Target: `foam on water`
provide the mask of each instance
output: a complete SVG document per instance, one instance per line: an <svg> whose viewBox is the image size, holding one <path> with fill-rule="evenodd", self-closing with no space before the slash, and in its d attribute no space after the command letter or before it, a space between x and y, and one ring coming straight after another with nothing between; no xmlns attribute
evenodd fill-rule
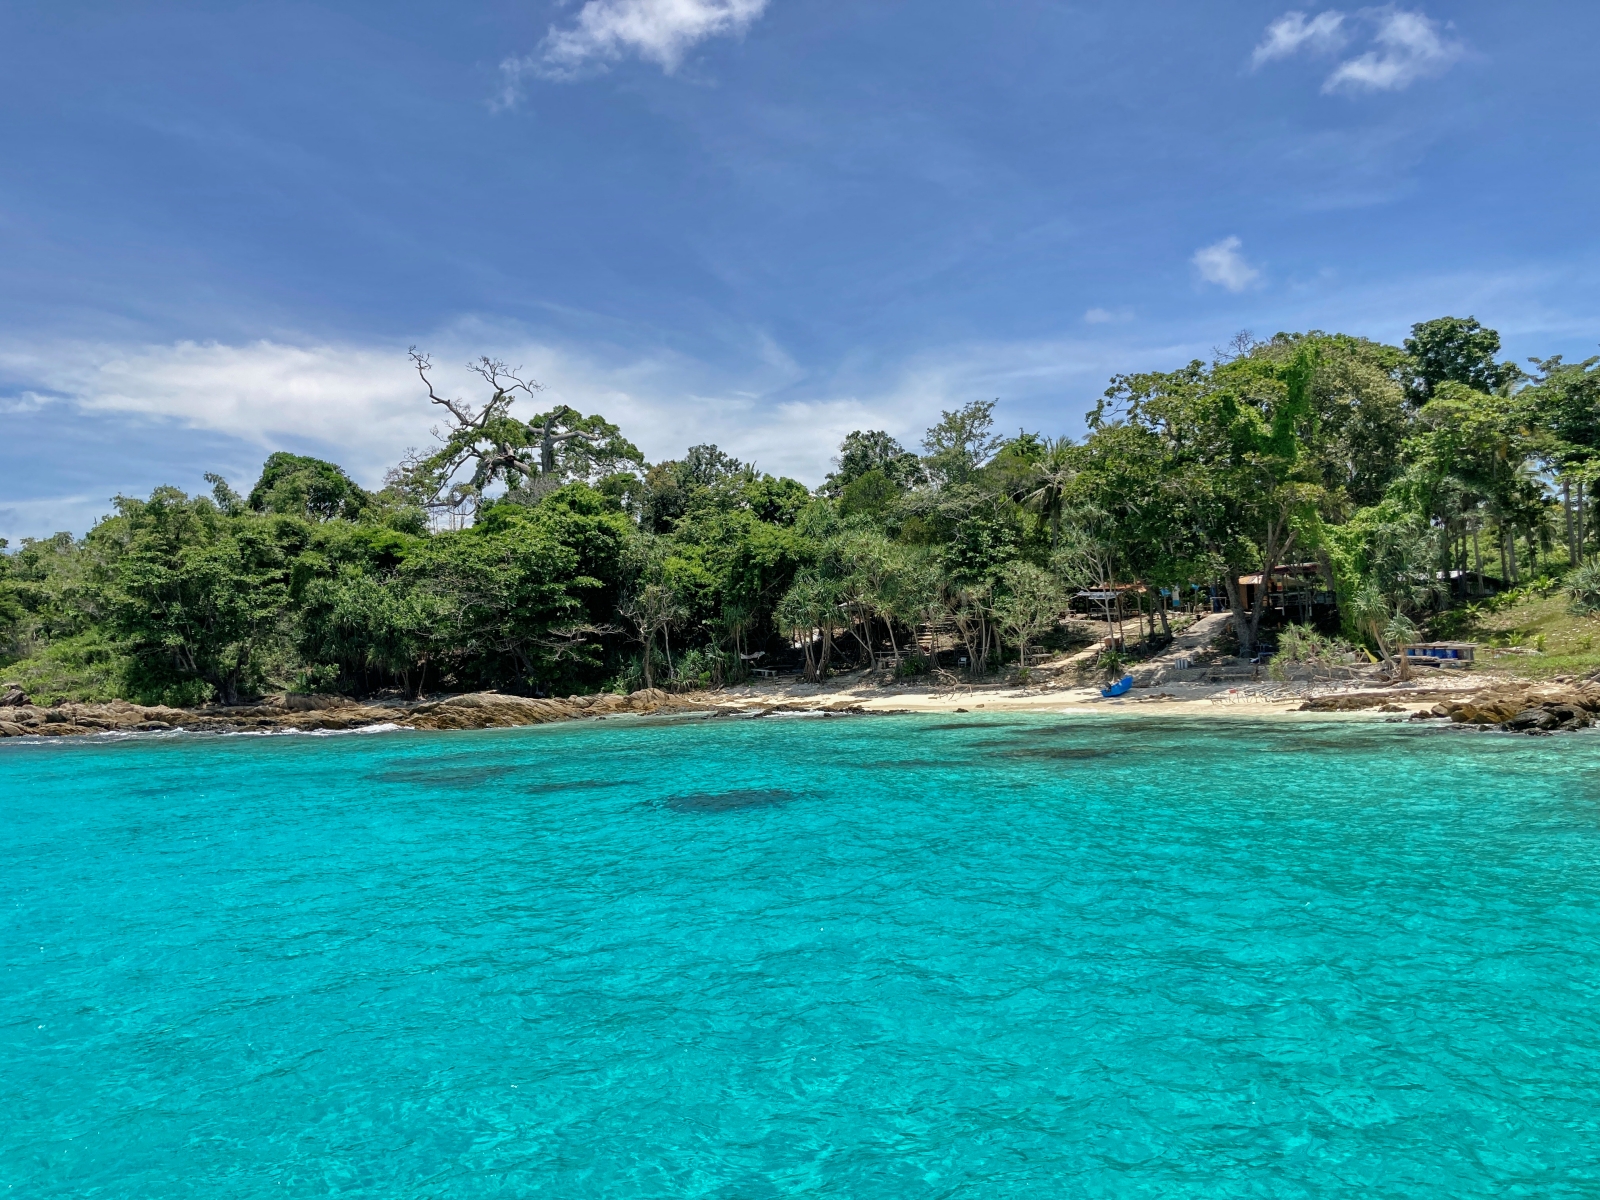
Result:
<svg viewBox="0 0 1600 1200"><path fill-rule="evenodd" d="M0 745L0 1194L36 1197L938 1196L1595 1196L1600 1188L1600 738L1455 737L1411 726L1121 717L1017 718L585 723L521 730L375 737L151 738Z"/></svg>

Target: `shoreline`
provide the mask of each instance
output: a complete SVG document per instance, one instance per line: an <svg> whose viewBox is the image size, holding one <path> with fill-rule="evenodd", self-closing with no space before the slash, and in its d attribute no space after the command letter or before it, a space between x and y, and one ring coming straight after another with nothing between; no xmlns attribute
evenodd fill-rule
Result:
<svg viewBox="0 0 1600 1200"><path fill-rule="evenodd" d="M1378 691L1349 685L1180 683L1138 689L1110 700L1091 687L1047 687L992 684L938 690L909 684L882 685L846 678L817 684L785 679L713 691L675 694L658 690L546 700L484 692L436 697L420 702L365 704L337 697L276 696L254 705L181 709L114 703L0 707L0 740L167 733L264 734L315 734L408 729L427 730L507 728L624 716L689 716L755 718L771 715L855 715L926 714L983 716L1004 713L1251 718L1256 719L1406 719L1428 711L1444 697L1472 693L1471 683L1450 690L1397 683ZM1308 701L1337 703L1346 697L1353 701L1352 708L1308 709Z"/></svg>
<svg viewBox="0 0 1600 1200"><path fill-rule="evenodd" d="M1092 686L957 685L955 689L936 689L907 684L880 685L843 679L821 684L785 680L743 685L697 696L716 696L721 705L747 710L777 705L851 706L865 712L918 712L952 714L1006 712L1075 713L1129 713L1194 716L1309 717L1333 715L1393 717L1398 710L1428 712L1442 700L1468 696L1482 690L1485 682L1461 679L1402 682L1377 686L1364 682L1284 682L1270 681L1201 683L1179 682L1139 685L1121 697L1105 698ZM1361 699L1360 706L1348 711L1307 709L1305 704L1346 698ZM1386 699L1394 706L1382 712Z"/></svg>

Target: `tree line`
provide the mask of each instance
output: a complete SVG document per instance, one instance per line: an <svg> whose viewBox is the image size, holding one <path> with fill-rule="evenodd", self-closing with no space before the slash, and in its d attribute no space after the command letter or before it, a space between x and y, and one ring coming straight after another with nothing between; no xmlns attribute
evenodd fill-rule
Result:
<svg viewBox="0 0 1600 1200"><path fill-rule="evenodd" d="M478 361L479 402L439 394L428 356L412 352L420 390L441 417L432 448L408 453L375 492L360 487L335 463L275 452L247 495L211 474L209 495L162 486L146 498L124 498L82 538L63 533L0 550L0 664L39 696L176 703L236 702L272 688L357 694L496 688L537 693L723 684L759 664L797 663L810 678L881 656L917 671L943 646L968 674L982 676L1051 635L1074 590L1104 584L1142 583L1150 594L1219 596L1244 654L1262 641L1268 589L1243 589L1238 578L1293 562L1318 562L1337 596L1345 634L1383 653L1450 600L1452 578L1494 587L1583 562L1597 536L1591 500L1600 471L1600 360L1501 362L1499 335L1468 317L1420 322L1400 347L1322 331L1237 339L1207 362L1113 378L1080 437L998 432L992 400L946 412L912 450L880 430L850 433L820 488L765 473L709 444L652 465L612 422L559 405L537 412L540 385L494 359ZM1147 613L1152 629L1167 616L1159 603Z"/></svg>

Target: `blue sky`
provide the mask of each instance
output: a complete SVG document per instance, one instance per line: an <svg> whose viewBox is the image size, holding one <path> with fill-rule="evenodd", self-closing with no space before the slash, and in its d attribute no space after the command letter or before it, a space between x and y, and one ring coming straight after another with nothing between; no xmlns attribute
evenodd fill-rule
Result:
<svg viewBox="0 0 1600 1200"><path fill-rule="evenodd" d="M1325 328L1398 341L1413 321L1469 312L1503 332L1509 354L1587 356L1600 344L1598 5L1531 0L1334 9L1257 2L981 3L802 0L486 0L482 3L99 3L7 1L0 12L0 537L85 528L114 495L168 482L195 489L208 469L247 486L272 448L322 454L372 484L407 445L426 443L432 417L405 359L409 344L430 350L470 395L460 363L485 352L527 366L556 398L615 419L657 460L704 440L815 484L848 429L883 426L912 443L943 407L996 396L1003 425L1075 434L1110 374L1202 358L1238 330Z"/></svg>

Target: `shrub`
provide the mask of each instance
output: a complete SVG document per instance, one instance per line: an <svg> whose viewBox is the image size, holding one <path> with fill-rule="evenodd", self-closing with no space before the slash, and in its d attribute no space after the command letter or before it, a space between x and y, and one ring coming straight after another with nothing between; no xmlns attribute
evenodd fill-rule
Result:
<svg viewBox="0 0 1600 1200"><path fill-rule="evenodd" d="M1278 648L1269 661L1268 672L1271 678L1281 681L1286 680L1290 666L1302 665L1317 669L1329 669L1354 663L1357 655L1356 648L1342 638L1324 636L1308 625L1288 625L1278 636Z"/></svg>
<svg viewBox="0 0 1600 1200"><path fill-rule="evenodd" d="M908 656L900 660L895 669L895 676L902 678L910 678L925 674L931 669L926 658L919 656Z"/></svg>
<svg viewBox="0 0 1600 1200"><path fill-rule="evenodd" d="M1115 682L1121 679L1125 672L1125 665L1128 660L1120 653L1108 650L1102 653L1096 660L1095 669L1107 682Z"/></svg>
<svg viewBox="0 0 1600 1200"><path fill-rule="evenodd" d="M699 690L722 686L731 670L731 655L710 647L696 647L683 652L673 664L672 685L673 690Z"/></svg>
<svg viewBox="0 0 1600 1200"><path fill-rule="evenodd" d="M1600 611L1600 557L1591 557L1586 559L1568 575L1565 586L1569 597L1569 609L1577 615L1590 615Z"/></svg>
<svg viewBox="0 0 1600 1200"><path fill-rule="evenodd" d="M619 695L626 695L644 688L642 660L636 656L629 660L627 664L614 680L608 685L607 689Z"/></svg>

